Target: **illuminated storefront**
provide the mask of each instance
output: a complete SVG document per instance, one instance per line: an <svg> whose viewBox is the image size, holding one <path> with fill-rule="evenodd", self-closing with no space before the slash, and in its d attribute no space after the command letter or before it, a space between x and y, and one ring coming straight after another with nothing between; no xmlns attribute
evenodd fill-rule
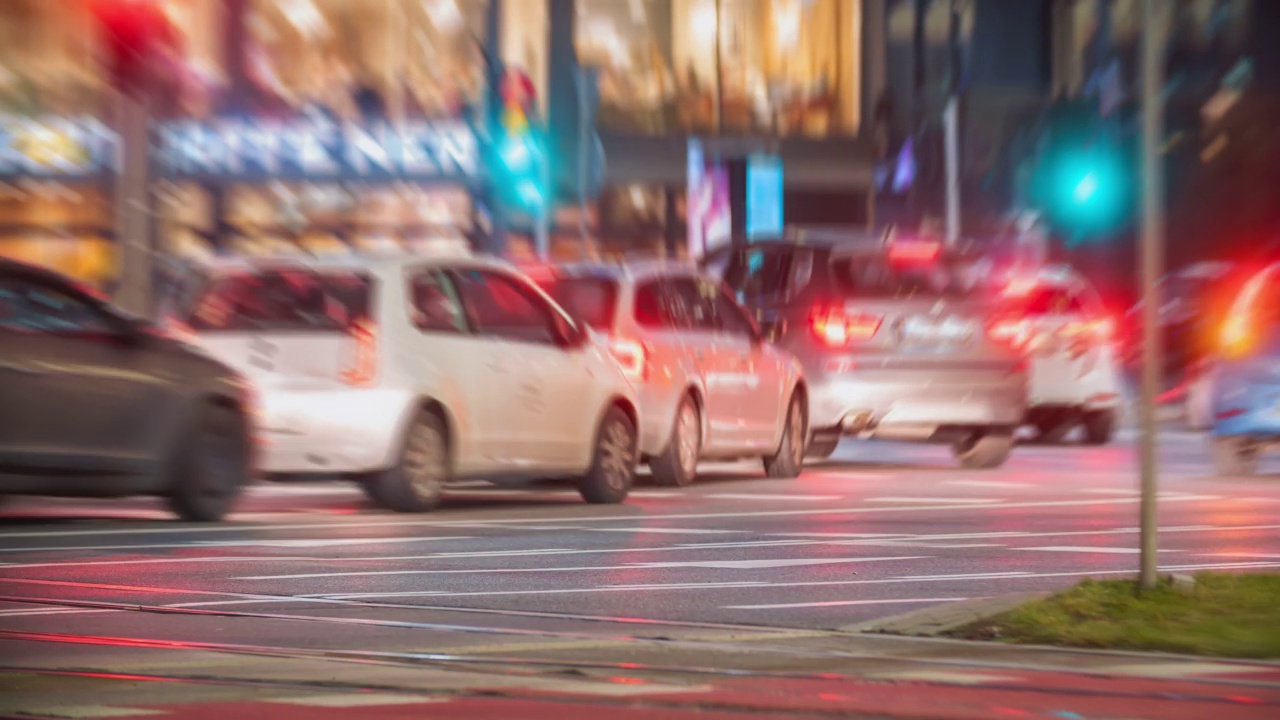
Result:
<svg viewBox="0 0 1280 720"><path fill-rule="evenodd" d="M104 79L96 67L88 14L83 0L52 3L45 0L7 0L0 4L0 256L52 267L94 285L108 286L115 272L111 175L115 146L113 133L100 121Z"/></svg>
<svg viewBox="0 0 1280 720"><path fill-rule="evenodd" d="M577 47L581 63L600 68L601 124L612 129L648 133L683 132L821 136L856 135L861 121L861 1L853 0L578 0Z"/></svg>
<svg viewBox="0 0 1280 720"><path fill-rule="evenodd" d="M482 97L485 63L477 38L484 37L485 0L174 0L175 25L187 29L182 46L192 75L209 79L177 117L167 118L158 129L155 152L162 178L159 206L164 249L181 257L225 253L337 252L412 242L446 233L470 235L476 231L474 196L483 176L476 139L462 119Z"/></svg>

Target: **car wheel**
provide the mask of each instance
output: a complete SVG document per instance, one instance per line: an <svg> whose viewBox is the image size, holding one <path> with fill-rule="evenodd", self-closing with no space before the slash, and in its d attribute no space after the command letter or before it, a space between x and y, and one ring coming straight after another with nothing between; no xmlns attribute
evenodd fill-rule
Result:
<svg viewBox="0 0 1280 720"><path fill-rule="evenodd" d="M1244 439L1232 437L1213 438L1211 442L1212 455L1215 468L1219 475L1236 477L1256 475L1259 462L1259 455L1256 445Z"/></svg>
<svg viewBox="0 0 1280 720"><path fill-rule="evenodd" d="M834 453L838 446L841 438L838 434L830 437L822 436L815 436L809 443L806 449L805 458L812 460L824 460L830 458Z"/></svg>
<svg viewBox="0 0 1280 720"><path fill-rule="evenodd" d="M222 519L232 506L251 476L247 422L241 413L233 409L209 405L203 408L191 429L180 438L169 467L169 491L166 502L181 520L197 522L214 522Z"/></svg>
<svg viewBox="0 0 1280 720"><path fill-rule="evenodd" d="M1114 434L1116 417L1115 410L1099 410L1086 413L1083 420L1084 436L1086 445L1100 446L1108 444L1112 439Z"/></svg>
<svg viewBox="0 0 1280 720"><path fill-rule="evenodd" d="M953 454L963 467L969 469L993 469L1001 467L1009 457L1015 444L1015 437L1013 432L1001 429L993 429L976 433L952 446Z"/></svg>
<svg viewBox="0 0 1280 720"><path fill-rule="evenodd" d="M1075 425L1070 419L1058 415L1039 419L1034 425L1036 430L1036 440L1041 443L1048 444L1062 444Z"/></svg>
<svg viewBox="0 0 1280 720"><path fill-rule="evenodd" d="M805 454L805 441L807 437L807 427L804 402L798 394L793 394L789 404L781 441L776 453L763 459L764 468L767 476L771 478L797 478L801 471Z"/></svg>
<svg viewBox="0 0 1280 720"><path fill-rule="evenodd" d="M450 463L448 439L443 420L433 412L421 411L405 431L397 464L393 468L376 474L365 480L365 492L379 505L398 512L424 512L435 508L441 501L445 484L450 474Z"/></svg>
<svg viewBox="0 0 1280 720"><path fill-rule="evenodd" d="M702 432L701 419L697 404L691 396L685 396L678 409L670 438L664 451L650 461L655 484L662 486L686 486L694 482L701 448Z"/></svg>
<svg viewBox="0 0 1280 720"><path fill-rule="evenodd" d="M635 458L637 441L635 425L621 408L614 406L607 411L597 431L592 465L587 474L582 477L579 484L579 492L586 502L594 504L616 504L625 500L634 481L636 466Z"/></svg>

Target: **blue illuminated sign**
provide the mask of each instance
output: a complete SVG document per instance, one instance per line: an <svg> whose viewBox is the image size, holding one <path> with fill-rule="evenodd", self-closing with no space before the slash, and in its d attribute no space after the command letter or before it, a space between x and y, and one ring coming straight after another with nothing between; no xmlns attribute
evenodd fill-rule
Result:
<svg viewBox="0 0 1280 720"><path fill-rule="evenodd" d="M170 177L201 179L411 180L426 181L437 180L472 181L482 172L476 136L465 122L434 122L380 123L369 125L343 124L322 120L304 120L284 123L241 119L224 119L211 122L180 122L162 126L158 132L158 156L161 172Z"/></svg>
<svg viewBox="0 0 1280 720"><path fill-rule="evenodd" d="M118 145L118 136L97 119L70 117L30 117L0 114L0 177L41 177L61 179L94 176L115 168Z"/></svg>
<svg viewBox="0 0 1280 720"><path fill-rule="evenodd" d="M754 239L781 235L784 229L783 196L784 188L783 165L780 157L765 155L753 155L748 158L746 185L746 216L745 231L748 239Z"/></svg>

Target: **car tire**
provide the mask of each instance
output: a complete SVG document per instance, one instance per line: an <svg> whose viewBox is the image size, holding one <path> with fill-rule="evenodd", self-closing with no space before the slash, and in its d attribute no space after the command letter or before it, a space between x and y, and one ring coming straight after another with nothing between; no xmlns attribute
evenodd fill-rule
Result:
<svg viewBox="0 0 1280 720"><path fill-rule="evenodd" d="M810 440L805 453L805 458L809 460L824 460L830 458L836 450L842 438L838 435L829 437L825 436L816 436Z"/></svg>
<svg viewBox="0 0 1280 720"><path fill-rule="evenodd" d="M251 476L249 426L244 416L235 409L211 405L201 407L191 427L178 439L169 463L167 505L181 520L193 522L217 522L228 513Z"/></svg>
<svg viewBox="0 0 1280 720"><path fill-rule="evenodd" d="M1085 444L1093 446L1101 446L1110 443L1114 435L1116 420L1116 414L1114 410L1099 410L1087 412L1083 417L1084 440Z"/></svg>
<svg viewBox="0 0 1280 720"><path fill-rule="evenodd" d="M697 465L701 449L702 433L701 416L696 402L692 396L686 395L680 403L666 448L661 454L651 459L650 464L655 484L660 486L683 487L690 485L696 478Z"/></svg>
<svg viewBox="0 0 1280 720"><path fill-rule="evenodd" d="M429 511L438 506L442 498L445 484L451 474L449 442L445 424L438 414L425 410L418 413L405 431L396 465L390 469L372 475L364 481L364 490L378 505L397 512L413 513Z"/></svg>
<svg viewBox="0 0 1280 720"><path fill-rule="evenodd" d="M586 502L593 504L615 504L623 502L629 493L635 477L636 465L637 430L634 423L620 407L612 406L605 414L597 430L590 470L579 480L579 493Z"/></svg>
<svg viewBox="0 0 1280 720"><path fill-rule="evenodd" d="M995 469L1001 467L1007 460L1015 446L1015 436L1012 431L1001 429L994 429L978 432L963 440L954 444L952 448L953 454L965 469Z"/></svg>
<svg viewBox="0 0 1280 720"><path fill-rule="evenodd" d="M1245 440L1233 437L1212 438L1211 445L1211 452L1215 469L1220 476L1235 477L1244 477L1256 475L1259 463L1259 454L1256 448L1252 444Z"/></svg>
<svg viewBox="0 0 1280 720"><path fill-rule="evenodd" d="M806 410L802 397L794 392L788 404L787 414L779 447L774 454L763 458L764 470L768 478L787 479L799 477L802 469L806 450L807 427Z"/></svg>
<svg viewBox="0 0 1280 720"><path fill-rule="evenodd" d="M1068 418L1058 415L1039 420L1034 425L1036 432L1036 439L1037 443L1053 445L1062 444L1071 431L1075 427L1075 423Z"/></svg>

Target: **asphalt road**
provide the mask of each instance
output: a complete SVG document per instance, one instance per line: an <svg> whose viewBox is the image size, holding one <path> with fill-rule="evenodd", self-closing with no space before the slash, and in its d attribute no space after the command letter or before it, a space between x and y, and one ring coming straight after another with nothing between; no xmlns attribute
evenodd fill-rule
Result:
<svg viewBox="0 0 1280 720"><path fill-rule="evenodd" d="M172 522L158 502L12 499L0 508L0 666L138 667L137 657L216 644L310 651L462 653L483 643L486 652L520 654L553 639L583 648L604 638L631 637L637 625L659 628L665 638L687 639L708 632L830 630L939 603L1067 586L1082 577L1127 576L1137 568L1137 483L1132 437L1104 448L1021 446L1005 468L991 472L958 471L945 448L846 442L832 461L811 465L797 481L768 480L755 463L715 466L691 489L639 487L623 506L586 506L570 487L550 485L527 489L458 488L438 512L417 517L374 510L356 488L340 483L256 486L228 524L199 526ZM1280 568L1280 480L1214 478L1201 437L1173 431L1162 438L1160 567L1176 571ZM131 644L82 638L129 638ZM170 644L145 648L138 640Z"/></svg>

